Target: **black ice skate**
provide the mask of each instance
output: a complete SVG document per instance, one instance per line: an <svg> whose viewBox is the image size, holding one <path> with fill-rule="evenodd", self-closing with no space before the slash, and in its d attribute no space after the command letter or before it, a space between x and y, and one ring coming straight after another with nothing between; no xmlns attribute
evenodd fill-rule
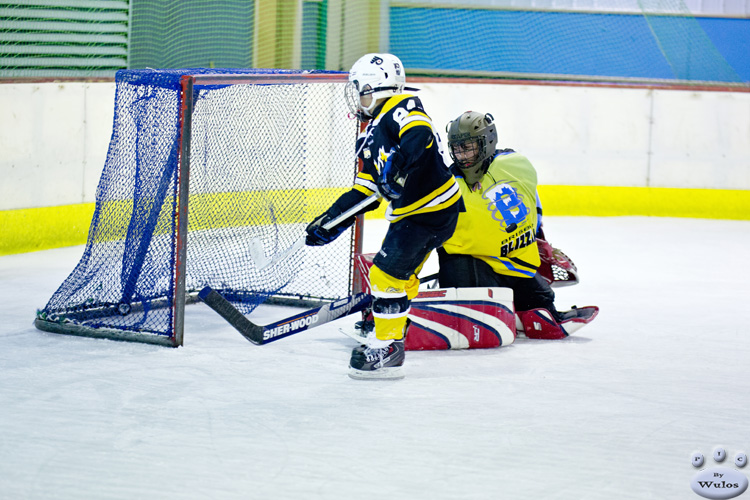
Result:
<svg viewBox="0 0 750 500"><path fill-rule="evenodd" d="M403 368L403 364L405 357L404 339L396 340L383 347L370 347L363 345L353 349L350 361L349 377L356 379L399 379L404 377Z"/></svg>

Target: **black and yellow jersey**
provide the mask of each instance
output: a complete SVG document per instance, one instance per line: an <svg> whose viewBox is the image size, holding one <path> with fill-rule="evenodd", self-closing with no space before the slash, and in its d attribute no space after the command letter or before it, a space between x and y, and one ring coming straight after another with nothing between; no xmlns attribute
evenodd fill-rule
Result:
<svg viewBox="0 0 750 500"><path fill-rule="evenodd" d="M498 274L532 278L541 264L536 240L538 218L537 175L535 169L526 157L511 150L498 151L486 173L480 181L478 189L473 191L461 176L457 176L466 210L459 214L458 224L453 236L442 246L447 253L470 255L488 263Z"/></svg>
<svg viewBox="0 0 750 500"><path fill-rule="evenodd" d="M357 176L351 192L344 195L348 199L346 204L351 206L377 191L376 182L392 147L397 147L405 161L400 171L407 176L401 198L391 201L384 216L391 222L396 222L405 218L415 216L423 222L429 223L430 217L423 217L449 208L454 212L460 204L461 194L456 180L450 172L443 159L438 136L434 132L430 118L425 112L418 97L408 94L400 94L390 98L374 113L374 117L357 139L357 153L363 164L363 169ZM360 196L352 196L354 191Z"/></svg>

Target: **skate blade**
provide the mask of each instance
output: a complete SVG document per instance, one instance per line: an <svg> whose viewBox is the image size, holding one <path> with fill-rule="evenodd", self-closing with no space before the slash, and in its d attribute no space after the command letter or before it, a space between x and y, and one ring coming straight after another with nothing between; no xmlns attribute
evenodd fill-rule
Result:
<svg viewBox="0 0 750 500"><path fill-rule="evenodd" d="M360 335L355 331L350 331L346 329L342 328L339 328L339 331L348 337L356 341L360 344L362 344L366 343L366 341L367 337L365 336Z"/></svg>
<svg viewBox="0 0 750 500"><path fill-rule="evenodd" d="M350 366L348 374L350 378L358 380L395 380L404 378L405 374L402 366L397 367L381 368L377 370L369 371L358 370L351 367Z"/></svg>

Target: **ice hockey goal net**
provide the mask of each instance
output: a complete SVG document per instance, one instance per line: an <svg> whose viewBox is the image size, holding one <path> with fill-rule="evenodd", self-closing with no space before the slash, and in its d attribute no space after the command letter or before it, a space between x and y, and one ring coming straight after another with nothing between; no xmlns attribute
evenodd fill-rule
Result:
<svg viewBox="0 0 750 500"><path fill-rule="evenodd" d="M249 256L248 243L259 238L269 258L292 245L303 233L305 226L351 185L356 171L355 148L357 121L348 117L344 96L346 74L273 70L126 70L117 73L113 134L96 196L96 207L84 253L78 265L37 315L35 325L45 331L174 345L183 344L184 307L203 286L210 285L246 315L270 297L323 301L348 296L352 290L352 253L359 250L356 228L325 247L306 247L290 258L261 271Z"/></svg>

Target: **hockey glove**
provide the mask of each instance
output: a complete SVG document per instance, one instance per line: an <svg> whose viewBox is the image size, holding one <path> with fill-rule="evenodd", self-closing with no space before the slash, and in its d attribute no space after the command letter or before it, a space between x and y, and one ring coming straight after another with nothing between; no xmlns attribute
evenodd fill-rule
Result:
<svg viewBox="0 0 750 500"><path fill-rule="evenodd" d="M342 213L335 205L312 221L306 228L307 235L305 241L306 245L311 246L320 246L325 245L333 241L338 237L355 222L355 217L351 217L330 229L326 229L322 226L332 220Z"/></svg>
<svg viewBox="0 0 750 500"><path fill-rule="evenodd" d="M403 165L404 160L397 148L393 147L390 151L389 155L377 181L377 188L382 197L390 201L395 200L401 197L406 179L406 176L402 174L399 167Z"/></svg>

